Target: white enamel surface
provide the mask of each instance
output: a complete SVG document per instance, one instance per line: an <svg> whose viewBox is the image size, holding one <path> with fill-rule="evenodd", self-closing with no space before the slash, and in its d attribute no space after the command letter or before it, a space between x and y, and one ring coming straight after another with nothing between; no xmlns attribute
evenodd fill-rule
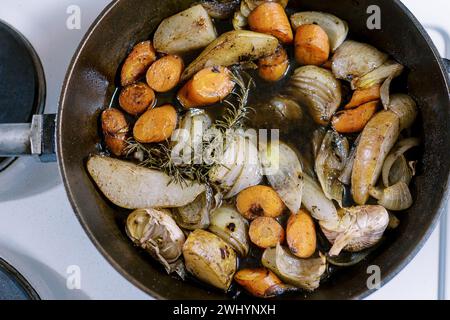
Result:
<svg viewBox="0 0 450 320"><path fill-rule="evenodd" d="M20 159L6 172L0 173L0 256L11 262L36 288L42 298L51 299L147 299L150 298L127 281L111 267L90 242L73 213L61 182L56 164L40 165L32 159ZM86 0L0 0L0 19L10 23L27 37L35 48L43 62L47 80L47 113L55 112L66 69L79 42L90 24L109 1L105 0L90 1ZM398 275L384 287L370 296L369 299L436 299L438 284L438 265L439 229L436 229L429 240L411 263ZM450 5L449 0L403 0L424 25L441 28L450 34L450 20L448 16ZM70 5L77 5L81 8L82 18L81 30L70 30L66 29L67 9ZM66 288L67 268L74 265L79 266L81 273L81 290L70 290ZM432 36L443 55L445 51L445 39L437 32L433 31ZM449 294L447 285L447 299Z"/></svg>

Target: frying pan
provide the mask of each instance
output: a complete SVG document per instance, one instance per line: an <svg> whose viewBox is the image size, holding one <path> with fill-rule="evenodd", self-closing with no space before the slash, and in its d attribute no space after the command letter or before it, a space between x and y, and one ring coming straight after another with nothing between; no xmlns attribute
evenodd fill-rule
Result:
<svg viewBox="0 0 450 320"><path fill-rule="evenodd" d="M166 299L224 299L226 295L196 283L179 281L167 275L162 268L144 253L137 250L128 239L123 229L126 213L108 202L96 188L86 172L85 165L88 156L99 152L98 118L101 111L111 100L117 84L116 74L122 62L133 45L148 38L162 19L189 7L195 1L185 0L115 0L98 17L82 41L68 70L61 95L55 133L57 158L66 190L72 206L81 224L97 248L116 269L131 282L155 298ZM290 0L291 5L302 10L316 10L330 12L349 22L352 38L370 43L391 55L409 69L406 78L408 91L418 103L421 113L417 134L423 138L423 148L418 173L411 188L415 199L414 206L400 216L401 224L369 258L356 266L339 270L313 294L288 296L295 299L362 299L371 293L366 284L368 266L375 265L381 269L381 285L385 284L410 262L429 236L437 222L449 193L450 149L450 104L449 81L445 68L449 61L443 61L423 28L408 10L398 0L306 0L296 1ZM43 160L51 160L52 148L52 118L48 116L34 117L33 125L26 127L34 136L18 146L0 134L0 155L15 155L25 153L44 154ZM367 26L367 8L371 5L377 5L381 11L381 29L370 30ZM10 125L8 131L21 129Z"/></svg>

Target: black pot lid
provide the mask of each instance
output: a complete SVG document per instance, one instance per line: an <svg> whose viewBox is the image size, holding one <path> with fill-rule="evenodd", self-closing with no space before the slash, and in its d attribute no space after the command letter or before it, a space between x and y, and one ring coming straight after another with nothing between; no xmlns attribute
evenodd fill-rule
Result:
<svg viewBox="0 0 450 320"><path fill-rule="evenodd" d="M4 260L0 257L0 300L38 300L40 299L38 294L24 277L20 273Z"/></svg>
<svg viewBox="0 0 450 320"><path fill-rule="evenodd" d="M25 123L30 122L33 114L42 112L44 107L46 89L44 73L41 63L35 51L29 42L16 30L4 22L0 21L0 124L5 123ZM0 171L12 162L14 159L4 159L0 158Z"/></svg>

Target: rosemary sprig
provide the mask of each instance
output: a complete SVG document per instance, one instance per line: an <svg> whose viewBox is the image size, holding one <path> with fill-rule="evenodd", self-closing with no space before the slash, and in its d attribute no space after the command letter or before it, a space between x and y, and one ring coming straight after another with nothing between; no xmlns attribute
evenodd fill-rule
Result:
<svg viewBox="0 0 450 320"><path fill-rule="evenodd" d="M176 183L184 185L188 185L188 181L192 182L196 181L200 183L207 183L208 174L211 167L210 165L202 164L176 164L172 159L171 154L172 150L167 143L162 143L147 145L137 142L132 138L127 139L126 155L129 156L140 152L141 159L139 165L152 169L159 170L164 172L171 177L171 181L168 183Z"/></svg>
<svg viewBox="0 0 450 320"><path fill-rule="evenodd" d="M174 182L184 185L188 185L189 181L209 184L208 177L209 172L216 163L208 164L204 163L200 164L179 164L174 162L171 155L172 150L168 142L155 144L143 144L136 141L132 138L127 139L126 156L137 155L140 161L139 164L148 168L159 170L166 173L171 179L170 183ZM251 88L254 86L254 81L249 75L245 73L248 80L244 80L243 75L244 71L234 69L232 73L232 80L237 84L237 90L233 92L235 103L231 99L222 102L228 106L223 117L212 125L223 133L241 128L248 114L252 109L247 105ZM212 139L203 143L203 148L211 148L214 150L218 142L215 136Z"/></svg>
<svg viewBox="0 0 450 320"><path fill-rule="evenodd" d="M228 107L225 114L222 119L217 120L214 125L222 131L230 130L234 130L242 127L243 123L247 118L249 112L253 109L248 106L248 101L250 92L252 88L255 84L252 78L248 74L243 71L235 69L232 73L232 79L236 84L238 86L238 90L233 92L232 94L237 99L236 104L229 100L225 100L224 102ZM243 79L243 74L248 78L247 82Z"/></svg>

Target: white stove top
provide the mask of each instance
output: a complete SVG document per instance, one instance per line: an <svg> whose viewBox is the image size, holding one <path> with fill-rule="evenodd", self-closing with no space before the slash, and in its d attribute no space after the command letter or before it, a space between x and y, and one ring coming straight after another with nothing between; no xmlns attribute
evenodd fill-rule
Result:
<svg viewBox="0 0 450 320"><path fill-rule="evenodd" d="M17 268L32 284L43 299L150 299L147 295L132 285L111 267L90 242L72 211L63 187L56 164L40 164L31 159L19 159L10 169L0 174L0 181L15 181L0 186L0 255ZM0 19L6 21L24 34L35 48L43 63L47 80L47 114L56 112L60 89L64 79L66 69L77 46L90 24L107 4L110 0L43 0L39 1L27 0L0 0ZM439 225L428 241L412 262L398 275L386 285L368 298L370 299L438 299L439 239ZM450 57L450 47L446 49L445 35L435 30L440 30L450 34L450 20L448 16L450 5L449 0L405 0L403 1L418 18L429 30L443 56ZM81 10L81 30L70 30L66 27L67 11L71 5L77 5ZM66 283L77 270L81 272L81 289L69 290ZM447 276L447 286L446 298L450 297L450 272Z"/></svg>

